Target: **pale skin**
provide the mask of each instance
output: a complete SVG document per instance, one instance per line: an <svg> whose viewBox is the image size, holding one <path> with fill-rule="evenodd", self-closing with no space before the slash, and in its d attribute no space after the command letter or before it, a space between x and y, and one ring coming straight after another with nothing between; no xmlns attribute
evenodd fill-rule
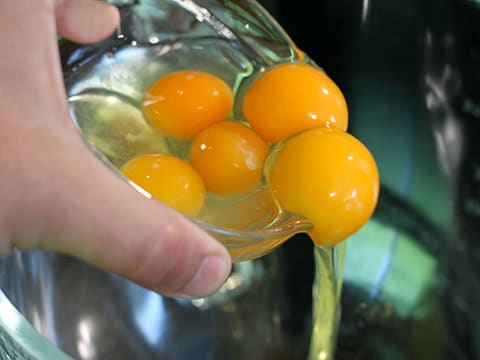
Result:
<svg viewBox="0 0 480 360"><path fill-rule="evenodd" d="M0 63L0 254L7 254L13 249L41 249L71 255L105 270L114 272L166 296L187 297L198 297L210 294L220 287L230 272L231 261L226 249L218 242L186 218L159 202L146 199L109 170L93 155L80 138L69 117L59 61L56 38L58 34L80 43L96 42L110 35L118 24L118 13L115 8L96 0L0 0L0 43L2 48Z"/></svg>

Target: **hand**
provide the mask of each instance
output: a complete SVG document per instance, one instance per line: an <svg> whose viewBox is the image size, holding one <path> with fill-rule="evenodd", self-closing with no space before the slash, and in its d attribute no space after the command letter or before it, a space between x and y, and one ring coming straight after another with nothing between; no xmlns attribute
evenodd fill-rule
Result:
<svg viewBox="0 0 480 360"><path fill-rule="evenodd" d="M181 215L159 202L146 199L109 170L93 155L80 138L69 117L61 73L56 36L57 32L73 41L85 43L98 41L112 34L118 21L118 13L115 8L96 0L0 0L0 42L3 46L0 61L0 250L4 255L13 247L21 249L42 249L71 255L104 269L124 276L144 286L168 296L200 297L212 293L221 285L230 271L231 263L228 253L222 245Z"/></svg>

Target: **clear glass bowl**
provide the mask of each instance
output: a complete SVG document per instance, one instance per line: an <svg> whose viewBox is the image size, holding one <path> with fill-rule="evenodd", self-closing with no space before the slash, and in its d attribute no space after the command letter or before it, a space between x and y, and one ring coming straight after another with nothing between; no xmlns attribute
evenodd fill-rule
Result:
<svg viewBox="0 0 480 360"><path fill-rule="evenodd" d="M64 53L63 67L72 118L89 145L103 161L121 176L117 168L135 154L162 152L172 152L181 157L188 157L188 142L161 137L145 121L139 109L145 89L156 79L166 73L180 69L191 69L207 71L220 77L230 85L236 97L240 98L254 77L267 67L280 63L304 60L308 61L274 20L261 6L252 1L229 1L149 0L138 2L120 2L121 17L122 21L118 33L100 44L81 46L70 44L61 44L70 51ZM206 211L193 220L225 244L235 261L257 258L269 252L297 233L311 230L311 223L301 216L280 211L268 190L260 189L255 193L240 198L232 203L210 197L210 203L216 202L217 212ZM234 119L242 118L240 101L235 101ZM150 197L148 193L141 191L145 196Z"/></svg>
<svg viewBox="0 0 480 360"><path fill-rule="evenodd" d="M33 326L23 317L0 289L0 359L10 360L13 359L25 360L30 359L41 360L45 359L58 360L67 360L72 359L64 353L37 332ZM4 283L1 287L5 287Z"/></svg>

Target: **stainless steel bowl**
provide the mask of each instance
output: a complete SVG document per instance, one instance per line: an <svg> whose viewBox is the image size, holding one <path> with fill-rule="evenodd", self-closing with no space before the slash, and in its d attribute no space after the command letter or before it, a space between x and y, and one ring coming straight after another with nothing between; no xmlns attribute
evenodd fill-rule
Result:
<svg viewBox="0 0 480 360"><path fill-rule="evenodd" d="M379 207L372 221L349 240L346 262L341 324L336 359L474 359L480 357L480 301L477 289L479 281L480 186L479 175L480 94L477 89L480 78L479 8L476 1L452 0L403 1L367 0L356 2L345 0L311 2L301 0L268 2L274 14L300 46L340 84L350 105L351 130L371 148L378 160L383 182ZM164 298L108 273L102 272L70 258L40 252L14 253L0 261L0 358L65 359L58 349L77 359L305 359L309 343L313 270L312 248L307 239L299 235L266 257L239 265L220 295L192 302Z"/></svg>

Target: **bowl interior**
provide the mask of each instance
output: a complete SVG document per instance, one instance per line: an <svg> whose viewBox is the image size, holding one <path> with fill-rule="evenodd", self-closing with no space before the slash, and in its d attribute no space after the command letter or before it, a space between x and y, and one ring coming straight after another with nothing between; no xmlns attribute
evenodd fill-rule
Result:
<svg viewBox="0 0 480 360"><path fill-rule="evenodd" d="M280 26L255 2L222 3L213 1L147 1L120 7L122 22L118 33L100 44L81 46L62 41L60 45L63 56L64 77L69 97L70 112L73 120L87 143L99 158L121 177L148 198L152 196L121 175L117 169L134 155L150 153L172 153L187 161L190 142L162 136L149 125L142 114L141 104L145 91L153 81L170 72L182 69L191 69L209 72L221 78L232 88L236 99L232 117L236 120L242 121L241 100L242 94L256 75L268 66L298 60L301 55ZM264 255L297 233L308 232L311 228L310 222L299 215L281 211L262 179L263 183L255 192L225 200L211 194L207 196L208 209L200 213L194 220L226 245L235 261L247 260Z"/></svg>

